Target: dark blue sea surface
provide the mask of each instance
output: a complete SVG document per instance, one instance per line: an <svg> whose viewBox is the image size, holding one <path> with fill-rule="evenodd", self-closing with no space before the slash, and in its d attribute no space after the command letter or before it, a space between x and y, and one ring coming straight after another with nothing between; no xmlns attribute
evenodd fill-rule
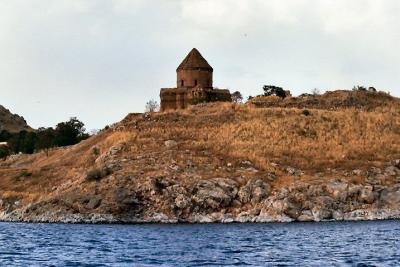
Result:
<svg viewBox="0 0 400 267"><path fill-rule="evenodd" d="M400 221L382 221L378 222L303 223L282 224L172 225L83 225L43 224L0 223L0 266L400 266Z"/></svg>

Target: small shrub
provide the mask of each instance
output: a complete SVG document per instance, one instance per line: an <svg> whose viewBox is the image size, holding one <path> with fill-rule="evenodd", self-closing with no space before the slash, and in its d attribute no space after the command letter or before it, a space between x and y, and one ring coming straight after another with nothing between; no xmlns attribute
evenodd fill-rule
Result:
<svg viewBox="0 0 400 267"><path fill-rule="evenodd" d="M113 172L108 168L94 168L89 171L88 172L86 176L86 180L89 181L99 181L103 178L111 174Z"/></svg>
<svg viewBox="0 0 400 267"><path fill-rule="evenodd" d="M317 88L313 88L315 89L312 89L311 93L313 96L317 96L321 95L321 91Z"/></svg>
<svg viewBox="0 0 400 267"><path fill-rule="evenodd" d="M232 101L235 103L242 103L243 99L243 98L242 94L238 91L237 91L233 93L232 92L231 98L232 96Z"/></svg>
<svg viewBox="0 0 400 267"><path fill-rule="evenodd" d="M31 172L26 171L28 170L24 170L22 171L16 176L15 175L15 179L16 181L20 181L22 179L20 178L30 177L34 174Z"/></svg>
<svg viewBox="0 0 400 267"><path fill-rule="evenodd" d="M263 86L264 96L277 96L281 98L284 98L288 96L286 91L283 88L271 85L265 85Z"/></svg>
<svg viewBox="0 0 400 267"><path fill-rule="evenodd" d="M97 147L93 147L92 152L94 156L99 156L100 154L100 149Z"/></svg>
<svg viewBox="0 0 400 267"><path fill-rule="evenodd" d="M10 154L10 148L9 150L8 146L0 146L0 159L4 159L5 160Z"/></svg>
<svg viewBox="0 0 400 267"><path fill-rule="evenodd" d="M367 91L367 88L365 86L361 86L357 85L359 86L354 86L352 90L355 91Z"/></svg>
<svg viewBox="0 0 400 267"><path fill-rule="evenodd" d="M145 106L145 112L158 112L160 108L160 107L157 101L156 101L152 99L148 101Z"/></svg>
<svg viewBox="0 0 400 267"><path fill-rule="evenodd" d="M311 114L312 113L308 110L306 109L302 111L302 114L306 116L310 116Z"/></svg>

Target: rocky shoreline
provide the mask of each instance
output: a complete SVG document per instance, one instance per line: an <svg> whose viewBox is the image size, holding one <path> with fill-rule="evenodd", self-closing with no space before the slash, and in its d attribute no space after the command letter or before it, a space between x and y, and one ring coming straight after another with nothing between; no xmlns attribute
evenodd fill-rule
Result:
<svg viewBox="0 0 400 267"><path fill-rule="evenodd" d="M354 183L344 179L331 179L324 182L297 182L278 188L273 188L263 179L255 177L242 184L235 179L223 178L204 179L188 184L183 184L171 178L162 178L149 177L134 189L112 188L107 192L115 198L111 199L103 195L84 195L80 194L73 196L60 195L34 203L24 203L14 199L0 199L0 221L7 222L68 223L85 223L89 224L110 223L252 223L287 222L351 221L372 220L400 219L400 160L388 163L386 169L372 168L364 173L358 170L352 171L365 176L364 182Z"/></svg>
<svg viewBox="0 0 400 267"><path fill-rule="evenodd" d="M364 221L387 220L400 219L400 210L379 210L359 209L348 213L343 214L343 216L338 218L330 219L309 218L301 220L296 220L288 216L272 216L263 213L257 216L241 214L235 218L231 215L217 215L213 214L209 215L196 215L187 219L171 218L162 213L156 214L152 217L144 218L132 218L117 216L110 214L64 214L50 213L35 217L24 217L23 212L4 213L0 214L0 222L31 223L52 223L75 224L149 224L153 223L168 224L176 224L187 223L191 224L230 223L281 223L304 222L326 222L349 221Z"/></svg>

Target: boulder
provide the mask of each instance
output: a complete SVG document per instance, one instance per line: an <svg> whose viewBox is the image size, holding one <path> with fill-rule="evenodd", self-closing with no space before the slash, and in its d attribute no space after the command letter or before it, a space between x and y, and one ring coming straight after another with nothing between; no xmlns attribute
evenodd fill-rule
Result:
<svg viewBox="0 0 400 267"><path fill-rule="evenodd" d="M332 212L332 218L336 221L340 221L344 219L344 215L342 211L338 210L336 210Z"/></svg>
<svg viewBox="0 0 400 267"><path fill-rule="evenodd" d="M312 210L313 218L314 216L314 221L320 222L319 221L332 219L332 211L328 209L319 207L314 207Z"/></svg>
<svg viewBox="0 0 400 267"><path fill-rule="evenodd" d="M190 218L189 217L189 222L194 223L212 223L216 221L211 215L195 214Z"/></svg>
<svg viewBox="0 0 400 267"><path fill-rule="evenodd" d="M392 165L399 169L400 169L400 159L396 159L398 160L394 160L392 163Z"/></svg>
<svg viewBox="0 0 400 267"><path fill-rule="evenodd" d="M326 190L333 198L341 201L345 201L347 197L347 194L348 184L346 183L335 181L330 181L326 186Z"/></svg>
<svg viewBox="0 0 400 267"><path fill-rule="evenodd" d="M356 169L352 171L352 174L357 176L361 176L363 173L363 171L359 169Z"/></svg>
<svg viewBox="0 0 400 267"><path fill-rule="evenodd" d="M395 176L399 174L400 174L400 169L396 168L398 167L392 166L390 166L386 168L384 172L385 175L388 176Z"/></svg>
<svg viewBox="0 0 400 267"><path fill-rule="evenodd" d="M252 222L252 221L254 217L252 216L247 212L241 212L241 213L237 215L236 220L237 222L244 223Z"/></svg>
<svg viewBox="0 0 400 267"><path fill-rule="evenodd" d="M360 193L358 200L361 202L367 203L368 204L372 204L374 202L375 198L375 196L373 192L373 187L371 185L367 185L363 187Z"/></svg>
<svg viewBox="0 0 400 267"><path fill-rule="evenodd" d="M175 199L175 206L180 209L184 209L188 207L190 204L190 199L184 195L183 194L179 194Z"/></svg>
<svg viewBox="0 0 400 267"><path fill-rule="evenodd" d="M87 208L93 210L91 209L95 209L99 207L102 201L103 200L99 197L95 196L96 197L92 197L87 204L86 207Z"/></svg>
<svg viewBox="0 0 400 267"><path fill-rule="evenodd" d="M194 191L192 198L193 201L197 206L205 208L218 209L229 206L236 196L238 192L237 183L233 180L229 179L217 178L216 179L206 180L199 181L195 186Z"/></svg>
<svg viewBox="0 0 400 267"><path fill-rule="evenodd" d="M304 210L301 214L297 219L298 221L303 222L307 222L314 221L314 217L311 211L309 210Z"/></svg>
<svg viewBox="0 0 400 267"><path fill-rule="evenodd" d="M397 207L400 203L400 190L394 191L383 190L385 191L381 192L380 199L383 203L389 206L393 206Z"/></svg>
<svg viewBox="0 0 400 267"><path fill-rule="evenodd" d="M348 197L351 198L358 198L358 197L361 192L363 187L362 185L350 184L348 188Z"/></svg>
<svg viewBox="0 0 400 267"><path fill-rule="evenodd" d="M168 148L172 148L177 146L177 142L174 140L168 140L164 142L164 145Z"/></svg>
<svg viewBox="0 0 400 267"><path fill-rule="evenodd" d="M314 207L317 207L330 209L332 208L335 201L331 197L327 196L319 196L321 197L316 197L313 201Z"/></svg>
<svg viewBox="0 0 400 267"><path fill-rule="evenodd" d="M241 187L238 193L239 199L242 203L247 203L251 202L253 204L259 203L263 200L268 196L268 192L270 188L268 184L267 184L262 180L257 178L253 178L249 180L245 186Z"/></svg>

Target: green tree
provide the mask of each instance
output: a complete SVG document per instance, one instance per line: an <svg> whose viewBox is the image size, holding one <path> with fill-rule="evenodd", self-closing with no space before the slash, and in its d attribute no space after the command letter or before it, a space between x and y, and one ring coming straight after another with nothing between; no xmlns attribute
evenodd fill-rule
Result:
<svg viewBox="0 0 400 267"><path fill-rule="evenodd" d="M39 128L37 132L37 136L38 136L36 141L35 148L37 151L42 150L44 150L45 151L47 156L48 156L48 152L50 148L54 146L54 143L56 135L56 131L52 128Z"/></svg>
<svg viewBox="0 0 400 267"><path fill-rule="evenodd" d="M0 142L5 142L9 140L13 135L7 131L5 130L4 130L0 132Z"/></svg>
<svg viewBox="0 0 400 267"><path fill-rule="evenodd" d="M286 93L283 89L283 88L271 85L264 85L263 88L264 92L264 96L277 96L279 97L284 98L286 97Z"/></svg>
<svg viewBox="0 0 400 267"><path fill-rule="evenodd" d="M21 131L21 132L14 134L12 134L12 137L8 140L8 144L11 151L15 153L19 153L20 152L28 154L30 154L34 153L35 149L35 145L37 137L36 133L34 132Z"/></svg>
<svg viewBox="0 0 400 267"><path fill-rule="evenodd" d="M145 112L155 112L159 111L160 107L157 101L152 99L150 100L146 103L145 110Z"/></svg>
<svg viewBox="0 0 400 267"><path fill-rule="evenodd" d="M84 123L80 121L75 117L73 117L68 121L57 124L55 131L54 145L62 147L63 146L67 146L76 144L83 140L87 139L89 136L85 131Z"/></svg>
<svg viewBox="0 0 400 267"><path fill-rule="evenodd" d="M6 159L10 154L10 150L8 146L4 145L5 146L0 146L0 159Z"/></svg>
<svg viewBox="0 0 400 267"><path fill-rule="evenodd" d="M35 152L35 145L37 138L37 134L34 132L26 132L23 138L22 139L22 146L21 151L22 153L31 154Z"/></svg>
<svg viewBox="0 0 400 267"><path fill-rule="evenodd" d="M243 98L242 94L238 91L234 91L236 92L232 93L231 98L232 96L232 101L236 103L242 103L243 99Z"/></svg>

